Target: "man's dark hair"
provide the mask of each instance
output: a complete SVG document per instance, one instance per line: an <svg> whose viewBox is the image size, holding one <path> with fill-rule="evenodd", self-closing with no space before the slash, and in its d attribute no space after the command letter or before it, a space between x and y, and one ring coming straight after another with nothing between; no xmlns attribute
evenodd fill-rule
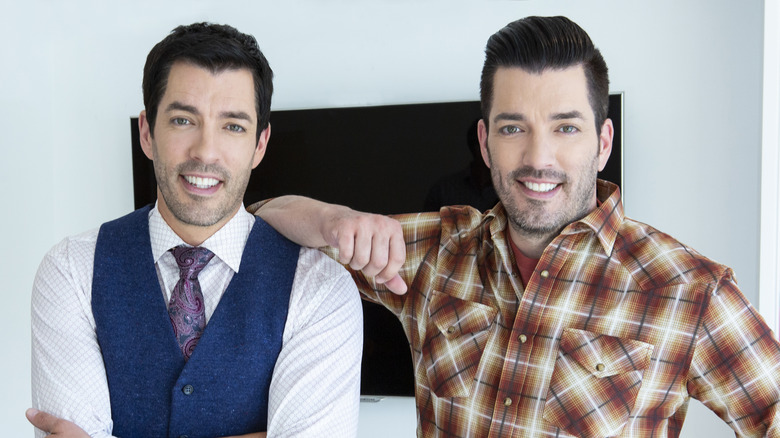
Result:
<svg viewBox="0 0 780 438"><path fill-rule="evenodd" d="M152 135L160 101L165 92L171 67L176 61L185 61L206 69L214 74L225 70L246 68L251 71L254 83L257 118L257 139L269 123L271 99L273 88L272 80L273 72L253 36L242 33L230 26L207 23L197 23L186 26L178 26L165 38L153 47L147 57L142 81L143 97L149 125Z"/></svg>
<svg viewBox="0 0 780 438"><path fill-rule="evenodd" d="M579 65L583 66L588 86L589 102L594 113L597 133L607 117L609 98L609 83L607 66L600 52L593 44L587 33L578 25L565 17L541 17L531 16L510 23L489 38L485 51L486 55L480 83L481 105L484 120L487 126L493 98L493 91L495 73L499 67L518 67L530 73L538 74L549 69L563 69Z"/></svg>

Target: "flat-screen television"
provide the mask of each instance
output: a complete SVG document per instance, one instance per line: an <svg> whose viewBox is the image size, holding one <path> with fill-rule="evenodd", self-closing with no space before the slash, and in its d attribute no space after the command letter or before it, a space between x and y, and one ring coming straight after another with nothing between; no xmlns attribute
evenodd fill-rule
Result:
<svg viewBox="0 0 780 438"><path fill-rule="evenodd" d="M306 195L320 200L342 204L358 210L387 214L426 211L454 203L494 205L496 195L485 184L486 168L474 148L475 126L481 115L479 101L451 102L273 111L271 115L271 136L264 159L253 172L244 199L245 205L267 198L288 194ZM364 348L361 389L363 395L413 395L414 383L409 345L397 319L383 307L364 301ZM152 164L141 151L136 117L131 119L135 207L139 208L156 200L156 188ZM615 138L611 157L600 177L622 186L622 94L611 94L609 115L615 126Z"/></svg>

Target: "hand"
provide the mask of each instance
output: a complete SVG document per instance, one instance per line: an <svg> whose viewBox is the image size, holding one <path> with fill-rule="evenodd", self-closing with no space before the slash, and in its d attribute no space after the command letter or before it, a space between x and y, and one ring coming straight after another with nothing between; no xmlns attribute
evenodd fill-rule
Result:
<svg viewBox="0 0 780 438"><path fill-rule="evenodd" d="M26 410L26 417L31 424L49 434L47 437L66 438L89 438L89 436L85 431L75 424L69 421L59 418L47 413L33 409Z"/></svg>
<svg viewBox="0 0 780 438"><path fill-rule="evenodd" d="M406 249L401 224L396 220L385 216L358 212L345 207L337 207L335 213L329 216L329 220L324 222L320 231L327 244L339 250L339 261L344 264L348 264L353 270L361 270L366 276L373 277L378 284L384 284L388 289L397 294L405 294L408 287L397 273L405 261Z"/></svg>

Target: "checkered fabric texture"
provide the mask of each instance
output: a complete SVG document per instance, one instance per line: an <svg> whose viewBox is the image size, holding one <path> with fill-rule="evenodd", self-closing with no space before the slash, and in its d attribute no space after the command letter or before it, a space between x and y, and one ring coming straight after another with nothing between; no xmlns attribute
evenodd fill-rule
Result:
<svg viewBox="0 0 780 438"><path fill-rule="evenodd" d="M585 218L567 226L546 249L528 283L524 288L506 238L507 216L501 204L485 215L469 207L444 207L440 212L400 216L407 244L407 260L400 274L410 287L406 296L397 296L357 273L353 273L363 294L393 311L400 319L411 344L415 371L419 437L564 437L569 436L678 437L691 396L701 401L731 426L739 436L780 436L780 344L765 322L740 292L731 269L712 261L660 231L625 217L618 187L599 180L598 191L600 206Z"/></svg>

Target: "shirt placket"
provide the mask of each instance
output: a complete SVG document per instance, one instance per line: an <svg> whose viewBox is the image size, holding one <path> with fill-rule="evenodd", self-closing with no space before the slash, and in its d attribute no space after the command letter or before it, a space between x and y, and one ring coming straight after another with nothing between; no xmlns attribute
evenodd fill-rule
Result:
<svg viewBox="0 0 780 438"><path fill-rule="evenodd" d="M540 389L531 379L527 379L536 337L543 317L546 304L553 291L555 281L566 260L567 251L563 250L564 245L571 248L572 240L560 236L544 252L524 292L517 311L508 343L493 411L493 416L489 436L496 437L524 436L524 430L516 426L526 426L535 408L540 402L538 393Z"/></svg>

